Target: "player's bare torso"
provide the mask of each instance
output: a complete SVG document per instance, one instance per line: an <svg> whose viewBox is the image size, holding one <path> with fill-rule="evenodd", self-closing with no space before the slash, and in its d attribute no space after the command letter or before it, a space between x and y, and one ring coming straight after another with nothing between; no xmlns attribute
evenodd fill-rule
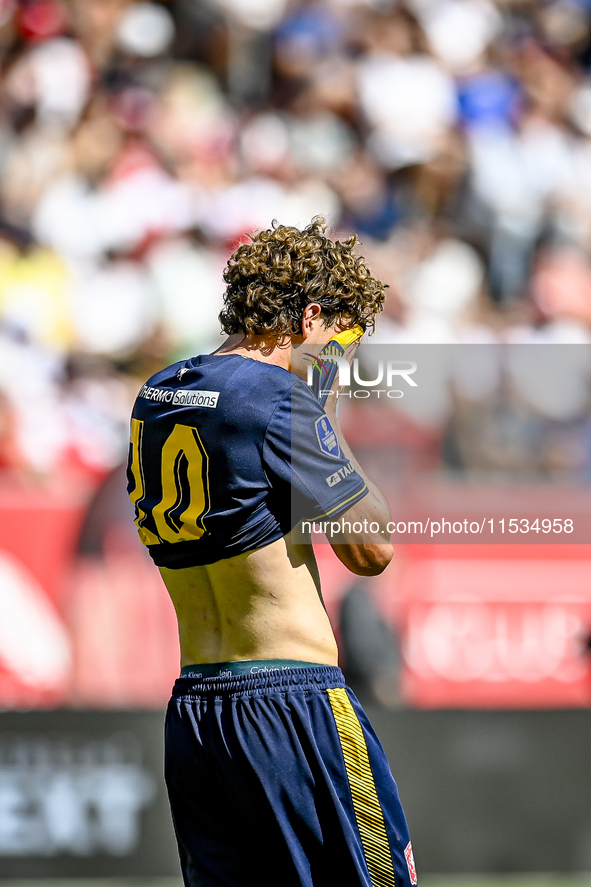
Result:
<svg viewBox="0 0 591 887"><path fill-rule="evenodd" d="M311 544L295 544L289 535L265 547L207 565L174 570L161 567L160 571L173 602L178 618L182 666L200 663L264 659L287 659L336 665L337 661L337 648L329 621L321 600L319 574Z"/></svg>

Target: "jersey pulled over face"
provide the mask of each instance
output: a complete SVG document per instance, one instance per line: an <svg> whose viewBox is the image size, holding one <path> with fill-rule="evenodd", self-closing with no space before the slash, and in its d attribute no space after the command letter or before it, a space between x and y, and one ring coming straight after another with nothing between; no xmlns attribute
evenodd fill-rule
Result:
<svg viewBox="0 0 591 887"><path fill-rule="evenodd" d="M337 437L326 414L304 382L282 368L233 354L199 356L171 366L152 377L140 390L132 413L127 492L135 506L139 535L157 565L174 569L208 564L262 547L283 537L302 520L320 521L340 514L368 493L364 481L340 451Z"/></svg>

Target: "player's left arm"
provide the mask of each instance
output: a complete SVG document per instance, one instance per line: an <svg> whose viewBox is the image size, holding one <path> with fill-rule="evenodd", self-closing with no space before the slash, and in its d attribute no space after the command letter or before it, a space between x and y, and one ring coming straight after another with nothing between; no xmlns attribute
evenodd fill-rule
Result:
<svg viewBox="0 0 591 887"><path fill-rule="evenodd" d="M354 574L367 576L378 575L386 568L392 559L394 552L388 528L391 517L389 505L380 490L367 476L353 454L340 428L335 410L329 407L326 411L337 435L342 453L349 461L359 476L364 480L368 490L367 494L339 516L340 531L327 537L338 559ZM362 526L362 533L354 532L353 526Z"/></svg>
<svg viewBox="0 0 591 887"><path fill-rule="evenodd" d="M363 498L357 501L346 511L340 515L341 533L329 535L328 540L338 558L349 570L357 575L378 575L386 568L392 559L394 551L390 541L388 526L391 520L391 514L389 506L381 491L367 476L355 457L339 425L337 412L338 402L337 392L338 386L338 379L334 376L329 386L335 395L325 398L324 408L337 436L342 454L350 463L358 474L365 482L368 492ZM351 364L362 337L362 329L356 326L353 330L338 334L334 339L342 343L344 357ZM361 534L347 528L354 526L363 528Z"/></svg>

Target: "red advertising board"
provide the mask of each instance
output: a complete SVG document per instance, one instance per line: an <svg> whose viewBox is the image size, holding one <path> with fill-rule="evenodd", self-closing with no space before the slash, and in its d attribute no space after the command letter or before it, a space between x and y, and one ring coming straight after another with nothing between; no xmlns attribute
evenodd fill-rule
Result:
<svg viewBox="0 0 591 887"><path fill-rule="evenodd" d="M84 503L73 489L59 491L3 482L0 492L0 706L6 708L59 706L69 700L73 663L73 647L64 614L64 598L76 537L83 512Z"/></svg>
<svg viewBox="0 0 591 887"><path fill-rule="evenodd" d="M591 657L587 649L591 628L591 556L587 546L525 546L518 548L487 545L478 558L473 546L449 546L445 553L432 547L428 552L407 550L392 613L401 636L404 667L402 681L404 698L417 707L559 707L588 705L591 701Z"/></svg>
<svg viewBox="0 0 591 887"><path fill-rule="evenodd" d="M504 708L510 707L531 708L586 706L591 703L591 657L586 646L591 632L591 546L578 545L509 545L411 545L397 547L395 563L370 587L377 606L398 637L402 654L401 695L406 704L417 707ZM326 544L316 545L329 611L336 618L341 595L352 580Z"/></svg>
<svg viewBox="0 0 591 887"><path fill-rule="evenodd" d="M121 533L115 520L100 556L76 555L76 546L90 494L74 485L56 489L4 483L0 487L0 708L30 708L75 705L85 707L161 707L166 701L179 667L178 639L174 611L158 572L135 534Z"/></svg>

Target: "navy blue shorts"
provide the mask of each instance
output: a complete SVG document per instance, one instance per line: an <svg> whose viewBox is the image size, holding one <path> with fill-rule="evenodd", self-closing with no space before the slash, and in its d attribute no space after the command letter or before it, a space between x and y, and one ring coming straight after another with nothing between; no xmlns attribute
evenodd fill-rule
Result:
<svg viewBox="0 0 591 887"><path fill-rule="evenodd" d="M297 667L210 678L183 677L176 681L166 717L166 779L185 883L189 887L402 887L417 884L407 824L385 754L357 699L345 685L341 670L335 666Z"/></svg>

